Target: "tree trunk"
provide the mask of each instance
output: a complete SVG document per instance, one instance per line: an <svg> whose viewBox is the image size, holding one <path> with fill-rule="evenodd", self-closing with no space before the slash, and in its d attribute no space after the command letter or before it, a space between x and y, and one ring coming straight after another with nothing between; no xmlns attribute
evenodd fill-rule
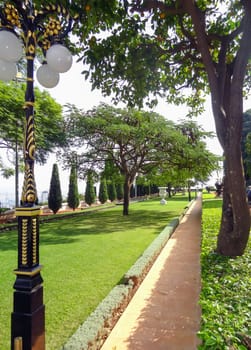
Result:
<svg viewBox="0 0 251 350"><path fill-rule="evenodd" d="M221 225L217 245L217 252L222 255L227 256L234 257L243 255L249 238L250 222L250 214L247 201L246 192L245 179L243 167L241 148L242 122L243 115L242 98L242 91L240 88L235 90L230 88L231 84L229 82L228 88L224 90L230 92L224 95L225 114L221 120L224 118L224 122L220 122L221 126L217 131L224 151L224 168L223 191L223 199Z"/></svg>
<svg viewBox="0 0 251 350"><path fill-rule="evenodd" d="M191 195L191 190L190 181L188 181L188 201L190 202L192 198Z"/></svg>
<svg viewBox="0 0 251 350"><path fill-rule="evenodd" d="M221 224L217 245L217 252L222 255L234 257L243 255L249 238L250 220L250 215L246 197L245 184L240 147L229 147L225 149L225 163L224 167L225 173L223 185L223 200Z"/></svg>
<svg viewBox="0 0 251 350"><path fill-rule="evenodd" d="M217 65L211 54L203 15L196 6L196 2L183 0L182 3L192 19L197 38L197 46L202 58L208 77L208 81L211 93L212 105L218 139L224 151L225 165L222 217L220 230L218 238L217 249L217 253L227 256L238 256L243 254L248 241L250 225L250 215L247 203L245 187L245 183L240 145L241 141L243 110L243 87L245 79L248 61L251 55L251 41L250 43L251 29L250 2L245 0L242 3L246 12L242 25L243 30L238 49L232 64L227 63L231 45L231 41L223 40L219 51L219 59Z"/></svg>
<svg viewBox="0 0 251 350"><path fill-rule="evenodd" d="M231 68L224 77L224 87L218 88L221 82L219 79L215 87L211 89L212 93L212 103L216 125L216 129L218 137L224 151L224 168L223 191L223 200L221 225L217 243L217 252L222 255L227 256L234 257L243 255L249 238L250 222L250 215L246 195L246 190L244 173L242 160L241 145L243 110L243 103L242 80L239 78L241 75L237 65L236 71L233 75Z"/></svg>
<svg viewBox="0 0 251 350"><path fill-rule="evenodd" d="M124 196L123 211L123 215L129 215L129 209L130 193L130 189L131 185L129 180L125 178L124 187Z"/></svg>
<svg viewBox="0 0 251 350"><path fill-rule="evenodd" d="M172 183L168 183L167 186L168 197L171 198L172 197L171 184Z"/></svg>

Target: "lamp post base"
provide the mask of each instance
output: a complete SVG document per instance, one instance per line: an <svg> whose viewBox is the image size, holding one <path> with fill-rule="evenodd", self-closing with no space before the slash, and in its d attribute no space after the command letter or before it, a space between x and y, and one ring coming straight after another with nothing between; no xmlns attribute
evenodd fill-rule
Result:
<svg viewBox="0 0 251 350"><path fill-rule="evenodd" d="M45 307L43 304L43 288L41 285L36 287L30 291L14 291L14 310L11 316L11 350L45 350ZM17 339L21 339L18 342ZM22 345L16 345L22 343Z"/></svg>
<svg viewBox="0 0 251 350"><path fill-rule="evenodd" d="M14 303L13 310L11 317L11 350L45 350L45 307L43 303L43 280L40 274L42 267L39 263L39 221L40 207L22 207L16 209L16 215L18 219L18 268L14 271L16 278L14 285L14 292L13 299Z"/></svg>

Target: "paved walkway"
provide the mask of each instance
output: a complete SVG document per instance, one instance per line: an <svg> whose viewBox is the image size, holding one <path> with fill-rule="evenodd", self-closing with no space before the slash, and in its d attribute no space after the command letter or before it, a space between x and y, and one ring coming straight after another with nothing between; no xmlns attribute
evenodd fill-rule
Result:
<svg viewBox="0 0 251 350"><path fill-rule="evenodd" d="M195 350L199 344L199 340L196 334L200 326L200 308L198 304L201 284L200 279L200 254L201 232L201 198L198 198L191 206L164 248L117 323L100 350Z"/></svg>

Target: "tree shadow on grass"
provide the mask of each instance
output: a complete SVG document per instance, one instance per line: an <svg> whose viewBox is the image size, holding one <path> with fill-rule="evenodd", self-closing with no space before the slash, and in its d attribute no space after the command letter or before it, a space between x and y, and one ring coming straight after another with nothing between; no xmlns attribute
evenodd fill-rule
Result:
<svg viewBox="0 0 251 350"><path fill-rule="evenodd" d="M170 211L166 211L135 209L131 211L131 215L123 216L120 211L104 211L97 213L89 213L89 215L71 217L44 223L40 223L40 245L70 244L82 239L82 235L111 235L117 232L122 233L144 227L147 229L151 229L151 234L158 235L171 220L175 217L174 212ZM17 245L18 235L17 230L5 232L0 234L0 251L17 250Z"/></svg>

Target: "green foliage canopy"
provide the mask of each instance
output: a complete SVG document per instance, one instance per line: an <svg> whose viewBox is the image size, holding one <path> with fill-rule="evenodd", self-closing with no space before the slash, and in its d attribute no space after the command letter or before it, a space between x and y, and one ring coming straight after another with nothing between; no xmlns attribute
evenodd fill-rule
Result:
<svg viewBox="0 0 251 350"><path fill-rule="evenodd" d="M69 144L63 155L65 163L69 163L72 158L72 150L74 146L80 150L77 152L78 166L79 171L88 171L89 167L103 170L109 159L120 172L124 176L130 174L130 180L133 180L137 172L143 173L149 173L152 169L156 169L160 164L165 164L183 167L185 156L189 156L191 161L192 157L197 159L199 149L205 151L205 145L202 141L204 133L199 131L195 123L190 123L189 128L187 123L182 123L178 126L156 113L150 112L139 111L135 109L121 109L102 104L89 111L85 112L78 110L73 106L69 110L65 122L65 129L67 132ZM187 131L190 127L190 135Z"/></svg>
<svg viewBox="0 0 251 350"><path fill-rule="evenodd" d="M93 30L79 43L82 53L81 61L88 66L84 71L85 77L89 77L94 88L100 88L104 94L114 94L115 101L123 101L129 104L142 106L146 97L150 105L157 103L158 96L164 96L167 101L177 104L186 102L191 109L190 114L201 113L204 94L211 93L212 108L216 126L217 135L224 152L224 185L222 218L217 248L218 253L229 256L243 255L249 237L250 223L250 215L247 203L240 145L242 128L243 98L250 88L251 28L251 4L249 0L197 0L193 1L183 0L158 0L132 1L116 1L111 15L116 23L109 32L99 35ZM83 22L81 18L77 33L81 36ZM97 25L101 31L102 25ZM95 5L91 10L96 11ZM185 95L184 88L188 89Z"/></svg>
<svg viewBox="0 0 251 350"><path fill-rule="evenodd" d="M246 200L245 184L240 146L242 129L243 97L250 88L251 26L251 0L172 0L141 0L96 1L83 2L78 0L71 5L67 1L67 5L75 9L80 15L79 21L74 31L78 39L76 43L80 54L80 59L84 64L84 77L90 79L94 88L98 88L105 94L113 94L115 101L123 101L132 106L137 105L142 106L146 98L151 106L156 103L158 96L163 96L170 102L177 104L186 102L191 109L189 113L194 114L201 112L204 94L211 93L212 108L216 126L217 135L224 152L224 161L225 169L222 220L218 241L217 252L229 256L243 255L249 237L250 223L250 215ZM188 88L188 93L184 95L183 88Z"/></svg>
<svg viewBox="0 0 251 350"><path fill-rule="evenodd" d="M105 168L108 173L107 165L110 161L116 169L117 168L124 179L124 205L129 199L130 188L134 180L137 173L145 174L149 174L157 171L161 168L167 168L174 167L178 169L184 167L188 161L191 168L196 162L197 170L202 163L198 162L199 154L205 161L210 153L205 151L205 145L201 140L204 134L198 130L195 123L189 126L185 123L178 126L156 113L141 111L134 109L121 109L102 104L87 112L77 111L75 106L69 109L65 122L69 142L68 147L62 155L65 164L69 164L74 159L78 159L78 172L87 173L90 169L102 172ZM71 150L75 147L77 155L73 156Z"/></svg>
<svg viewBox="0 0 251 350"><path fill-rule="evenodd" d="M11 82L7 84L0 81L0 147L10 152L15 152L17 146L19 151L22 150L23 145L25 116L23 107L25 99L25 85L17 82ZM49 153L53 151L55 147L62 145L64 141L63 125L62 110L61 106L45 91L40 91L37 87L35 90L36 99L35 108L35 124L36 146L36 159L39 163L44 164L48 157Z"/></svg>

